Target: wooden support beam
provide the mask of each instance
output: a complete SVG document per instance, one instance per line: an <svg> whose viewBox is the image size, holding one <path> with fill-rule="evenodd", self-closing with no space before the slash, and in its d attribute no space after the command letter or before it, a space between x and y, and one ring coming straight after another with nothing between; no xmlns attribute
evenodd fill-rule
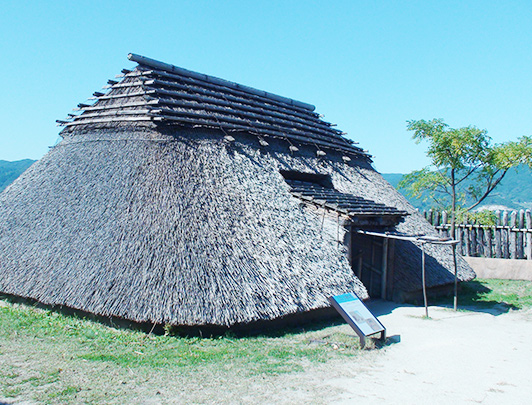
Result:
<svg viewBox="0 0 532 405"><path fill-rule="evenodd" d="M81 122L75 121L77 122L67 122L61 125L68 127L101 123L124 122L129 122L152 121L158 121L158 117L147 117L145 116L137 117L121 116L117 116L112 118L94 119L89 119Z"/></svg>
<svg viewBox="0 0 532 405"><path fill-rule="evenodd" d="M152 100L138 102L119 104L115 104L99 105L91 106L84 108L78 108L72 109L75 111L91 111L112 110L123 109L127 108L138 107L144 107L159 104L157 99Z"/></svg>
<svg viewBox="0 0 532 405"><path fill-rule="evenodd" d="M236 102L239 110L250 111L258 114L267 115L278 117L286 120L288 118L292 121L317 128L321 129L337 137L341 137L341 133L328 125L324 122L304 114L299 113L289 109L267 104L260 104L255 101L239 97L229 96L224 96L222 93L188 85L183 85L178 83L155 81L151 84L146 81L146 85L152 85L155 90L160 89L162 94L177 98L180 100L186 99L234 108ZM184 91L179 91L169 90L168 87L178 89ZM168 103L171 104L176 100L167 99ZM346 142L350 142L347 139L343 138Z"/></svg>
<svg viewBox="0 0 532 405"><path fill-rule="evenodd" d="M211 127L214 128L220 128L220 124L225 130L236 131L243 131L251 133L258 133L258 135L267 135L282 139L289 139L306 144L309 144L309 138L306 136L302 136L291 133L287 133L264 128L259 131L254 127L248 125L244 122L240 123L235 119L223 119L218 117L219 121L216 121L212 116L205 114L201 115L202 120L197 120L197 114L193 114L192 117L180 116L174 116L161 114L161 118L165 120L173 121ZM313 142L321 147L340 151L354 155L360 155L370 157L357 151L345 146L319 140L313 139Z"/></svg>
<svg viewBox="0 0 532 405"><path fill-rule="evenodd" d="M228 93L222 89L215 87L209 87L191 80L181 79L178 81L170 81L158 79L154 79L154 85L158 87L183 90L187 92L199 94L203 96L233 102L244 105L254 106L266 111L279 112L285 115L301 118L305 122L311 121L339 134L342 132L331 127L331 124L320 120L316 114L305 111L296 110L286 105L275 103L266 103L262 100L254 98L250 98L248 94L238 94Z"/></svg>
<svg viewBox="0 0 532 405"><path fill-rule="evenodd" d="M381 286L381 298L386 300L387 285L388 263L388 248L389 240L386 238L384 238L383 241L382 263Z"/></svg>
<svg viewBox="0 0 532 405"><path fill-rule="evenodd" d="M154 90L144 90L137 92L133 93L117 94L112 94L104 96L92 98L89 99L106 100L125 98L129 98L140 97L152 94L156 94Z"/></svg>
<svg viewBox="0 0 532 405"><path fill-rule="evenodd" d="M155 116L158 111L149 109L140 109L136 110L121 110L111 111L92 113L84 113L81 115L75 116L73 122L77 122L81 123L88 118L92 118L112 116L125 116L130 115L147 116L145 115Z"/></svg>
<svg viewBox="0 0 532 405"><path fill-rule="evenodd" d="M242 111L236 112L233 110L210 104L204 103L191 103L179 101L175 101L174 105L180 105L181 107L198 111L198 112L185 112L181 110L166 109L162 112L169 115L179 115L200 116L204 118L210 117L210 114L204 114L199 111L208 111L215 113L217 118L222 120L236 123L240 123L244 122L253 128L261 128L275 128L280 132L284 132L298 134L303 137L309 137L307 143L314 139L323 141L350 149L358 152L358 148L353 147L342 138L333 136L324 132L311 127L288 121L276 119L273 119L266 115L258 115L253 113ZM160 104L165 104L165 100L160 100ZM223 118L219 114L225 115Z"/></svg>

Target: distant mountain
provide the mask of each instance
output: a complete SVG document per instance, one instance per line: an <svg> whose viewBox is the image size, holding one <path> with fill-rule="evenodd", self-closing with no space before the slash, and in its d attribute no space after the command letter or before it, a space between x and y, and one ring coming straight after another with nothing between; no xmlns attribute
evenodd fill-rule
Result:
<svg viewBox="0 0 532 405"><path fill-rule="evenodd" d="M532 209L532 170L527 166L519 166L518 168L510 170L506 175L502 181L481 205L481 207L492 207L490 206L504 207L510 209ZM386 174L382 174L385 179L396 188L404 175L397 173L390 173ZM420 210L426 210L432 207L429 201L426 203L419 199L416 199L406 196L410 203ZM403 190L400 191L404 194Z"/></svg>
<svg viewBox="0 0 532 405"><path fill-rule="evenodd" d="M14 161L12 162L8 161L0 160L0 192L6 188L10 184L26 170L30 166L35 162L35 160L25 159L24 160Z"/></svg>

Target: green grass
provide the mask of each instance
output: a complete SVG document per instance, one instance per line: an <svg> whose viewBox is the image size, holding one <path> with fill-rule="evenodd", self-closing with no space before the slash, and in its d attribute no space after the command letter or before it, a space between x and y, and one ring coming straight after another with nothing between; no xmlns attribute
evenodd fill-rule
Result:
<svg viewBox="0 0 532 405"><path fill-rule="evenodd" d="M512 309L525 309L532 308L532 282L528 281L514 280L480 279L463 284L459 296L459 305L470 306L478 306L487 307L499 304L502 304Z"/></svg>
<svg viewBox="0 0 532 405"><path fill-rule="evenodd" d="M458 306L462 308L491 308L495 306L516 310L532 308L532 281L512 280L488 279L474 279L476 280L460 284L460 289L458 295ZM449 305L452 301L452 296L447 296L429 300L432 305Z"/></svg>
<svg viewBox="0 0 532 405"><path fill-rule="evenodd" d="M293 329L273 332L264 336L236 337L228 334L209 338L151 335L133 329L117 329L98 322L15 302L0 295L0 401L32 401L37 403L64 404L103 403L110 404L154 402L164 403L173 401L198 403L211 402L214 396L220 402L239 402L239 395L249 394L252 381L259 385L265 381L274 386L295 373L329 362L362 355L356 335L345 324L309 324L310 329ZM507 309L532 309L532 282L499 280L475 280L462 285L458 305L463 308L486 308L503 305ZM439 302L447 304L453 300L448 297ZM272 398L261 398L267 402Z"/></svg>
<svg viewBox="0 0 532 405"><path fill-rule="evenodd" d="M0 298L0 397L56 403L119 403L130 394L133 381L136 390L149 380L160 381L160 385L177 385L211 378L215 375L220 379L242 379L272 377L303 371L310 365L323 363L331 359L359 355L358 339L350 329L339 326L322 325L310 331L289 331L272 336L236 337L228 335L208 338L151 335L131 329L117 329L94 321L14 302Z"/></svg>

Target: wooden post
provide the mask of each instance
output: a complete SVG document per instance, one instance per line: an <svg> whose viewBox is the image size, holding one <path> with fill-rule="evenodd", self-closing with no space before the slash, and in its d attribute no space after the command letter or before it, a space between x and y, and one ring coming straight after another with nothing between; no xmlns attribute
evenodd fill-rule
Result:
<svg viewBox="0 0 532 405"><path fill-rule="evenodd" d="M505 229L502 229L502 238L503 258L508 259L509 257L509 233L508 228L509 224L508 217L508 213L505 209L503 212L502 221L502 225Z"/></svg>
<svg viewBox="0 0 532 405"><path fill-rule="evenodd" d="M393 300L394 282L395 258L395 239L389 239L388 254L388 258L387 269L388 267L387 276L388 277L387 284L387 295L386 299Z"/></svg>
<svg viewBox="0 0 532 405"><path fill-rule="evenodd" d="M526 255L528 260L532 260L532 218L531 211L527 209L525 213L525 215L526 227L528 231L526 234Z"/></svg>
<svg viewBox="0 0 532 405"><path fill-rule="evenodd" d="M427 319L429 317L428 310L428 305L426 289L425 268L425 254L424 243L421 244L422 256L422 282L423 292L425 311Z"/></svg>
<svg viewBox="0 0 532 405"><path fill-rule="evenodd" d="M453 258L454 272L454 292L453 303L454 311L457 311L458 288L458 284L457 265L456 248L456 244L453 244L452 247Z"/></svg>
<svg viewBox="0 0 532 405"><path fill-rule="evenodd" d="M478 226L476 230L477 236L477 256L482 257L485 255L486 248L485 231L481 226Z"/></svg>
<svg viewBox="0 0 532 405"><path fill-rule="evenodd" d="M381 299L386 299L387 284L387 280L388 258L388 242L389 242L388 238L384 238L383 241L383 245L382 266L382 271L381 278L382 276L381 289Z"/></svg>
<svg viewBox="0 0 532 405"><path fill-rule="evenodd" d="M517 259L517 232L513 231L517 226L517 213L516 211L512 211L510 217L509 239L509 248L510 258L513 259Z"/></svg>
<svg viewBox="0 0 532 405"><path fill-rule="evenodd" d="M464 250L464 231L462 226L459 226L457 230L458 236L458 238L457 238L460 242L458 245L458 253L462 255L465 255Z"/></svg>
<svg viewBox="0 0 532 405"><path fill-rule="evenodd" d="M523 209L521 209L518 214L518 225L519 231L517 234L517 258L520 259L524 259L524 234L523 230L525 226L525 213Z"/></svg>
<svg viewBox="0 0 532 405"><path fill-rule="evenodd" d="M489 228L485 229L485 232L486 244L484 256L488 258L492 258L493 252L492 240L495 230L494 226Z"/></svg>
<svg viewBox="0 0 532 405"><path fill-rule="evenodd" d="M445 237L449 237L449 233L446 226L448 222L448 216L447 211L442 211L442 217L441 222L443 226L443 235L442 235L445 239Z"/></svg>
<svg viewBox="0 0 532 405"><path fill-rule="evenodd" d="M357 262L357 277L361 282L362 280L362 275L363 263L363 259L362 255L359 255Z"/></svg>
<svg viewBox="0 0 532 405"><path fill-rule="evenodd" d="M470 247L471 246L470 241L470 235L469 222L467 219L463 224L463 231L464 251L464 255L467 256L471 256Z"/></svg>
<svg viewBox="0 0 532 405"><path fill-rule="evenodd" d="M352 247L353 230L353 226L351 224L348 228L349 230L346 235L346 239L348 250L348 260L351 266L352 269L353 267Z"/></svg>
<svg viewBox="0 0 532 405"><path fill-rule="evenodd" d="M472 256L476 256L477 254L477 238L478 234L477 229L472 223L470 232L471 244L471 250L469 255Z"/></svg>
<svg viewBox="0 0 532 405"><path fill-rule="evenodd" d="M497 228L497 227L501 225L501 221L500 212L498 209L495 213L496 213L496 217L495 240L495 257L498 258L502 258L502 233L501 229Z"/></svg>

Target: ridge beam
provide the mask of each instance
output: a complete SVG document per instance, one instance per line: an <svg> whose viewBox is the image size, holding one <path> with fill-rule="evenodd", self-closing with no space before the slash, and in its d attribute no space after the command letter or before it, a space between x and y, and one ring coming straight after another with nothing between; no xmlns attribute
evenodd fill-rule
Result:
<svg viewBox="0 0 532 405"><path fill-rule="evenodd" d="M169 64L164 63L159 61L136 54L130 53L128 55L128 59L141 65L162 69L162 70L172 72L215 84L244 91L248 93L255 94L291 105L306 109L311 111L315 111L315 106L310 104L288 98L240 84L215 77L195 72Z"/></svg>

